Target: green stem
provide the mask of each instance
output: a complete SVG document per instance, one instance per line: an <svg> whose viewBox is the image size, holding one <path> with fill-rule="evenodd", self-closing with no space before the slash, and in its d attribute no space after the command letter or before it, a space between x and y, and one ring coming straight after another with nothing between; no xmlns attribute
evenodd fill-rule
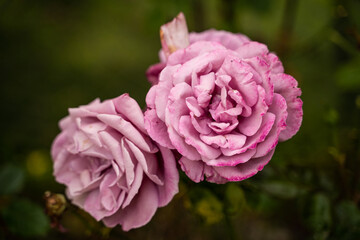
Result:
<svg viewBox="0 0 360 240"><path fill-rule="evenodd" d="M201 0L197 0L193 1L193 9L194 23L195 31L203 31L204 29L204 12L203 1Z"/></svg>
<svg viewBox="0 0 360 240"><path fill-rule="evenodd" d="M224 208L223 214L224 212L226 227L227 225L228 235L230 240L236 240L240 238L237 238L236 233L234 229L233 223L231 217Z"/></svg>
<svg viewBox="0 0 360 240"><path fill-rule="evenodd" d="M295 23L296 12L298 4L298 0L287 0L285 4L284 12L281 30L280 31L277 49L277 53L280 55L286 55L289 49L292 38L293 30Z"/></svg>

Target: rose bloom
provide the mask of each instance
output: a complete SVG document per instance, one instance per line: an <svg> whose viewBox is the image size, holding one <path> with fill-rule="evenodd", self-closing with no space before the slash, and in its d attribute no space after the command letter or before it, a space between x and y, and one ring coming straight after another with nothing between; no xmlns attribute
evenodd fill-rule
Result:
<svg viewBox="0 0 360 240"><path fill-rule="evenodd" d="M297 87L298 83L292 76L285 74L282 64L275 54L270 53L266 45L250 40L244 35L231 33L223 31L210 30L200 33L190 33L190 46L177 50L168 56L166 61L164 51L160 52L162 62L149 68L147 74L149 79L153 84L146 97L148 109L145 114L145 126L150 136L162 146L176 149L182 156L179 162L183 170L193 181L198 182L204 180L205 175L208 182L223 183L229 181L238 181L251 177L259 171L270 161L279 140L284 141L290 138L299 130L302 120L302 102L300 98L301 90Z"/></svg>
<svg viewBox="0 0 360 240"><path fill-rule="evenodd" d="M69 109L69 115L59 122L62 131L53 142L51 154L54 162L54 175L57 181L66 185L66 192L68 197L75 204L89 213L97 220L102 220L106 226L112 227L120 223L125 231L145 225L151 219L158 207L166 206L178 191L178 182L179 178L173 153L168 149L158 145L149 138L144 127L144 119L142 111L134 99L125 94L117 98L105 101L101 103L98 99L85 106Z"/></svg>

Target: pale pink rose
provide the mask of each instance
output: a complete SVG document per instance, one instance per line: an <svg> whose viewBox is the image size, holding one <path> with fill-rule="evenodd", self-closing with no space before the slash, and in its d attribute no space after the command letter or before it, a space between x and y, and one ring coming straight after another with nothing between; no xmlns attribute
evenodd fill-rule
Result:
<svg viewBox="0 0 360 240"><path fill-rule="evenodd" d="M161 63L149 69L147 73L151 78L153 85L149 91L146 100L148 108L145 114L145 125L150 137L165 147L176 149L183 156L179 161L182 168L191 179L196 182L203 181L205 175L207 181L219 183L230 181L238 181L251 177L259 171L270 161L279 140L284 141L290 138L299 130L302 120L302 100L298 98L301 94L297 81L289 75L285 74L282 64L276 55L269 52L266 45L250 40L245 36L240 34L234 34L223 31L210 30L202 33L190 33L190 46L183 49L179 49L170 55L167 59L163 58Z"/></svg>
<svg viewBox="0 0 360 240"><path fill-rule="evenodd" d="M98 99L87 105L69 109L69 116L60 121L60 127L62 131L56 138L52 146L52 156L54 163L54 175L57 181L66 185L68 198L75 204L89 213L97 220L102 220L106 226L111 227L120 224L125 231L145 225L151 219L158 207L166 206L178 191L178 182L179 178L173 153L168 149L158 145L149 138L144 127L144 119L142 111L134 99L125 94L117 98L105 101L101 103Z"/></svg>

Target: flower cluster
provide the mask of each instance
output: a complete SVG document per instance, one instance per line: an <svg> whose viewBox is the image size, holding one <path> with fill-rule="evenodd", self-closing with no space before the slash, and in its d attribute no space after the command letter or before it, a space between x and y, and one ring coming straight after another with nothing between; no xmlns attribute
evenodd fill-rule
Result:
<svg viewBox="0 0 360 240"><path fill-rule="evenodd" d="M278 141L288 140L299 130L302 119L302 102L300 98L301 92L294 78L284 73L284 69L278 57L269 51L266 45L251 40L243 35L222 31L210 30L200 33L188 33L184 17L181 13L176 19L161 28L162 49L160 53L161 62L150 67L146 73L152 85L146 96L147 109L144 114L136 102L126 94L114 99L101 102L97 100L85 106L69 109L69 115L60 122L61 132L55 140L52 147L52 154L54 161L54 174L57 181L67 186L67 196L77 205L110 227L120 224L125 231L146 224L154 214L157 208L168 204L178 190L179 177L176 162L193 182L207 181L217 183L243 180L252 176L262 169L271 159ZM179 153L180 158L175 160L174 153Z"/></svg>

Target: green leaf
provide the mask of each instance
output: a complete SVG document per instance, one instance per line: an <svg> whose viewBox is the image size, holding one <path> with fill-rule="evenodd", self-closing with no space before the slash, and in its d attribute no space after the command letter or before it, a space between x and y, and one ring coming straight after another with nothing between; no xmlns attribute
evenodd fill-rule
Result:
<svg viewBox="0 0 360 240"><path fill-rule="evenodd" d="M356 239L360 239L360 211L356 205L355 203L348 201L344 201L342 202L336 206L335 211L336 219L337 217L336 235L339 239L346 240Z"/></svg>
<svg viewBox="0 0 360 240"><path fill-rule="evenodd" d="M13 202L6 208L2 212L2 216L8 230L10 230L13 234L18 235L25 237L30 237L45 236L45 235L49 229L49 221L42 208L36 204L33 203L28 200L24 199L20 199Z"/></svg>
<svg viewBox="0 0 360 240"><path fill-rule="evenodd" d="M331 23L333 8L331 1L323 0L303 0L297 1L294 32L294 37L293 39L295 43L300 44L310 41L317 35L322 34L322 31L327 28L330 23ZM289 2L293 2L293 4L296 4L295 1L289 0Z"/></svg>
<svg viewBox="0 0 360 240"><path fill-rule="evenodd" d="M9 165L6 165L0 169L0 195L8 195L16 193L21 190L22 187L24 182L24 173L22 169L16 166L8 164Z"/></svg>
<svg viewBox="0 0 360 240"><path fill-rule="evenodd" d="M360 89L360 59L358 58L346 64L339 68L338 72L336 73L336 77L337 85L342 88L346 90L351 90Z"/></svg>
<svg viewBox="0 0 360 240"><path fill-rule="evenodd" d="M331 203L329 199L326 195L321 193L316 193L311 199L308 211L309 216L308 214L307 221L308 225L314 232L314 239L324 239L328 236L332 221L331 210Z"/></svg>
<svg viewBox="0 0 360 240"><path fill-rule="evenodd" d="M349 7L347 9L349 12L350 18L354 21L357 26L358 30L360 27L360 17L359 13L360 9L360 2L358 1L348 1Z"/></svg>
<svg viewBox="0 0 360 240"><path fill-rule="evenodd" d="M209 190L204 188L196 188L191 191L190 194L192 208L194 212L198 215L208 224L213 224L219 222L223 219L224 216L223 211L223 205L221 201Z"/></svg>
<svg viewBox="0 0 360 240"><path fill-rule="evenodd" d="M227 203L226 205L226 209L229 214L233 214L234 215L239 214L246 204L246 201L245 196L243 191L238 185L238 184L233 183L229 183L227 186L225 194L226 194Z"/></svg>
<svg viewBox="0 0 360 240"><path fill-rule="evenodd" d="M289 199L294 198L301 194L304 191L300 187L293 183L289 182L275 180L273 181L269 181L265 183L262 184L262 189L266 192L276 197L282 198L285 199Z"/></svg>

